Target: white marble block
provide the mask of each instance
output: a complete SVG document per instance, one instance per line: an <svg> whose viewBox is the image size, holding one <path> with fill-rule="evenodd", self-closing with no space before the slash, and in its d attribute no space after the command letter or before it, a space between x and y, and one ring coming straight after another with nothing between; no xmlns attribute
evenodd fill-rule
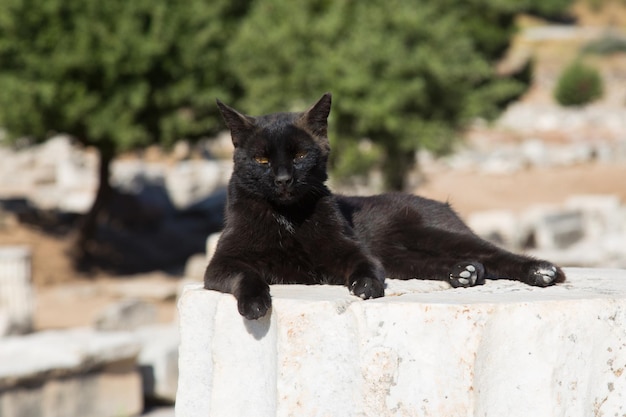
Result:
<svg viewBox="0 0 626 417"><path fill-rule="evenodd" d="M5 319L0 318L0 336L11 334L23 334L32 330L34 309L34 293L31 280L31 253L29 248L20 246L0 247L0 315Z"/></svg>
<svg viewBox="0 0 626 417"><path fill-rule="evenodd" d="M347 288L336 286L272 286L272 313L256 322L240 317L233 296L202 289L201 285L189 285L179 301L181 337L176 415L180 417L287 416L373 416L577 417L626 415L626 270L567 269L568 282L555 287L538 288L511 281L489 281L481 287L452 289L445 282L388 280L385 298L363 301L348 294Z"/></svg>

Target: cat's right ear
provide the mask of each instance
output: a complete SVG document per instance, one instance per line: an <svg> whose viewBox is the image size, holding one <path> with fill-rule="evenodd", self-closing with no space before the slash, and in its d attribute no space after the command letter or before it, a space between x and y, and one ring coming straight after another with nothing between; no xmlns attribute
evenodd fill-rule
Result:
<svg viewBox="0 0 626 417"><path fill-rule="evenodd" d="M229 106L223 103L218 99L216 102L224 120L231 133L232 141L235 148L239 147L244 139L250 132L254 128L255 120L253 117L245 115L241 113Z"/></svg>

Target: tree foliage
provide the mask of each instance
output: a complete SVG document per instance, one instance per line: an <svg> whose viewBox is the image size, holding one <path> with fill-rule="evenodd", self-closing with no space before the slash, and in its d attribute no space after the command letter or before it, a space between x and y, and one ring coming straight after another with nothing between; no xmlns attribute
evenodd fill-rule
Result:
<svg viewBox="0 0 626 417"><path fill-rule="evenodd" d="M332 91L336 99L331 117L331 138L335 150L333 164L342 173L351 167L342 165L341 153L354 155L356 139L366 137L383 150L383 170L388 188L403 188L405 174L412 167L415 149L426 148L440 153L449 150L458 131L476 116L495 117L503 104L522 93L527 83L514 77L502 78L495 75L494 64L508 46L514 30L513 19L516 13L532 8L542 7L549 11L560 10L569 2L562 0L513 2L501 0L449 0L416 2L407 0L374 0L366 2L313 0L290 2L279 0L257 0L228 49L227 55L233 70L244 87L243 108L256 112L300 107L326 90Z"/></svg>
<svg viewBox="0 0 626 417"><path fill-rule="evenodd" d="M514 17L519 11L558 16L569 4L570 0L381 0L361 1L339 0L203 0L69 1L3 0L0 4L0 124L12 137L29 136L39 141L56 132L69 133L85 144L98 147L103 157L101 192L107 191L108 163L117 152L154 143L168 144L180 138L197 138L220 126L213 100L217 97L252 113L302 108L323 92L332 91L336 99L331 117L331 138L335 150L332 164L337 173L363 169L372 158L372 149L379 150L388 188L402 188L406 172L413 166L415 150L425 148L441 153L450 150L457 132L475 117L494 117L503 105L525 90L528 79L496 76L493 66L509 45L514 29ZM359 149L358 140L369 137L373 146L364 157Z"/></svg>
<svg viewBox="0 0 626 417"><path fill-rule="evenodd" d="M53 0L3 0L0 4L0 124L12 138L27 136L40 141L59 131L69 134L84 144L97 147L101 155L100 186L93 207L86 217L78 245L84 248L94 231L97 214L105 206L110 193L108 178L110 161L118 152L155 143L168 145L181 138L198 138L219 126L214 97L235 98L239 91L236 81L227 70L223 55L224 45L249 6L246 0L189 0L181 3L168 0L95 0L75 1Z"/></svg>
<svg viewBox="0 0 626 417"><path fill-rule="evenodd" d="M601 97L603 93L603 83L599 72L594 68L583 63L579 60L575 60L562 71L554 91L554 96L558 103L564 106L578 106L587 104Z"/></svg>
<svg viewBox="0 0 626 417"><path fill-rule="evenodd" d="M242 14L242 2L221 0L208 2L199 0L178 3L166 0L139 0L130 2L122 0L69 2L65 1L3 0L0 5L0 123L12 136L27 135L41 140L54 132L70 133L85 144L98 146L105 142L118 151L155 143L170 143L179 138L206 134L218 121L213 99L217 94L230 99L237 90L235 82L225 69L221 51L236 18Z"/></svg>

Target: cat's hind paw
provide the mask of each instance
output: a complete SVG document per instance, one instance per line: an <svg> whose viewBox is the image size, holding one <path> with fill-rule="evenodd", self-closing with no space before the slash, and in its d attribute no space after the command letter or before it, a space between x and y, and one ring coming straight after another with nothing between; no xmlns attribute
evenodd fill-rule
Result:
<svg viewBox="0 0 626 417"><path fill-rule="evenodd" d="M483 284L485 272L483 265L478 262L463 262L455 265L449 275L449 282L453 288L464 287L469 287Z"/></svg>
<svg viewBox="0 0 626 417"><path fill-rule="evenodd" d="M374 278L364 277L355 279L350 286L350 293L363 299L378 298L384 296L384 284L379 280Z"/></svg>
<svg viewBox="0 0 626 417"><path fill-rule="evenodd" d="M565 275L557 266L545 261L538 261L529 268L528 277L528 283L531 285L543 287L549 286L561 282L565 281Z"/></svg>

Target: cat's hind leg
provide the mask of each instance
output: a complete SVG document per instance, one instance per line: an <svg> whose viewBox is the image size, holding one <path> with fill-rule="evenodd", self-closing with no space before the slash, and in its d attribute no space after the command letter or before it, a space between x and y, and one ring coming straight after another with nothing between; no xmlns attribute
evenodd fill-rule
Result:
<svg viewBox="0 0 626 417"><path fill-rule="evenodd" d="M469 287L483 284L486 276L485 268L481 262L475 260L465 261L459 261L459 259L437 256L431 253L418 253L404 249L397 249L394 254L385 257L384 265L389 278L405 280L412 279L420 279L446 281L454 288L461 287Z"/></svg>
<svg viewBox="0 0 626 417"><path fill-rule="evenodd" d="M549 262L513 253L498 247L471 233L456 233L436 228L424 227L411 228L405 226L405 232L386 237L386 242L394 242L389 245L377 245L378 250L375 254L383 263L391 278L408 279L413 278L447 280L455 287L464 287L481 284L486 279L508 279L520 281L530 285L544 287L565 281L565 275L560 268Z"/></svg>

